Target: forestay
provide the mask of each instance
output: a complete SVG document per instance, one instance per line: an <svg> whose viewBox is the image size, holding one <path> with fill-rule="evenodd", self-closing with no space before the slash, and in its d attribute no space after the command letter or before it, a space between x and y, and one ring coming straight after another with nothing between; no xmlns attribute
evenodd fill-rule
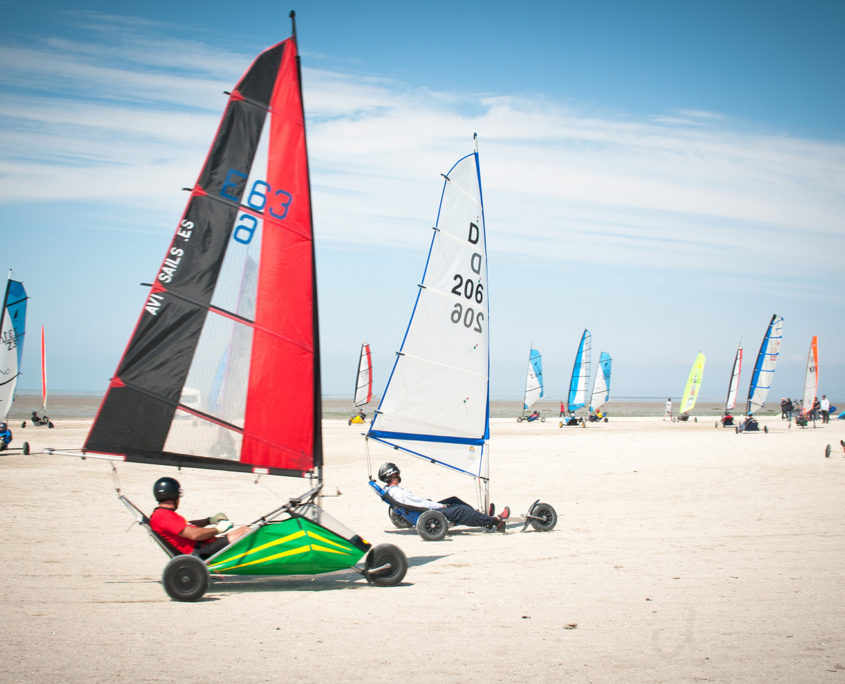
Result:
<svg viewBox="0 0 845 684"><path fill-rule="evenodd" d="M293 37L260 54L232 92L212 146L146 300L138 322L107 391L83 451L111 455L132 461L300 476L322 466L319 346L309 177L298 58Z"/></svg>
<svg viewBox="0 0 845 684"><path fill-rule="evenodd" d="M489 354L488 347L489 331L486 238L477 150L462 158L445 175L439 210L422 279L407 329L378 409L367 436L415 455L478 478L486 477L485 444L489 437Z"/></svg>
<svg viewBox="0 0 845 684"><path fill-rule="evenodd" d="M763 338L749 386L746 411L749 416L763 408L770 389L779 354L782 337L783 317L773 314Z"/></svg>

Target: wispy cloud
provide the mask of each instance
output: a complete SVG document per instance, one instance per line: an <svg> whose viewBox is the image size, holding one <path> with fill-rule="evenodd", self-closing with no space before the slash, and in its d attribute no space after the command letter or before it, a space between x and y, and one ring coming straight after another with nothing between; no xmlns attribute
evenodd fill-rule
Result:
<svg viewBox="0 0 845 684"><path fill-rule="evenodd" d="M794 238L813 246L830 239L842 240L841 216L845 215L845 146L741 129L717 112L685 110L645 119L602 116L537 97L516 99L504 94L470 94L432 91L359 74L306 67L304 77L316 214L322 240L404 245L419 220L433 219L437 172L470 148L472 131L480 132L487 213L497 228L490 247L509 253L541 253L561 259L593 259L646 267L662 261L711 270L739 268L753 249L761 273L774 260L788 258L793 268L811 264L788 244ZM53 38L33 47L0 47L0 82L9 94L0 104L1 203L23 203L44 197L39 188L48 185L55 199L151 198L194 179L224 104L219 91L230 88L254 56L221 52L198 41L167 40L144 33L135 21L120 42L92 43ZM124 20L120 16L86 15L76 18L104 35ZM831 249L812 258L834 259Z"/></svg>

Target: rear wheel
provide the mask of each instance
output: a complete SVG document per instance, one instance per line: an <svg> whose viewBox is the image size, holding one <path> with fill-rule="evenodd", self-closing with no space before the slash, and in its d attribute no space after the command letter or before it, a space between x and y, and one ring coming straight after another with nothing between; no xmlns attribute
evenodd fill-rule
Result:
<svg viewBox="0 0 845 684"><path fill-rule="evenodd" d="M546 418L545 420L545 417L542 417L540 418L541 422L545 422Z"/></svg>
<svg viewBox="0 0 845 684"><path fill-rule="evenodd" d="M830 457L831 451L831 446L832 445L828 444L825 449L825 457L828 458Z"/></svg>
<svg viewBox="0 0 845 684"><path fill-rule="evenodd" d="M406 519L396 512L393 508L389 508L389 517L391 522L396 528L403 529L407 529L412 527L412 524L407 521Z"/></svg>
<svg viewBox="0 0 845 684"><path fill-rule="evenodd" d="M557 522L557 515L555 509L549 504L540 502L534 505L529 512L530 519L530 523L535 530L542 532L551 531L555 526Z"/></svg>
<svg viewBox="0 0 845 684"><path fill-rule="evenodd" d="M444 515L439 511L435 510L427 510L422 513L417 520L416 527L418 533L423 540L428 541L437 541L442 539L446 534L448 530L448 522Z"/></svg>
<svg viewBox="0 0 845 684"><path fill-rule="evenodd" d="M406 574L408 565L406 556L402 550L392 544L380 544L370 550L365 561L365 576L368 581L378 586L393 586L401 582ZM379 568L375 572L371 571L374 568Z"/></svg>
<svg viewBox="0 0 845 684"><path fill-rule="evenodd" d="M517 417L517 423L521 423L523 420L523 418L521 417Z"/></svg>
<svg viewBox="0 0 845 684"><path fill-rule="evenodd" d="M165 590L173 600L182 601L196 601L204 595L209 585L209 572L204 562L196 556L190 555L180 555L171 559L165 568L162 578Z"/></svg>
<svg viewBox="0 0 845 684"><path fill-rule="evenodd" d="M30 453L30 446L28 442L24 442L22 446L22 451L24 455L29 455Z"/></svg>
<svg viewBox="0 0 845 684"><path fill-rule="evenodd" d="M769 432L768 427L769 426L764 426L764 432L767 433Z"/></svg>

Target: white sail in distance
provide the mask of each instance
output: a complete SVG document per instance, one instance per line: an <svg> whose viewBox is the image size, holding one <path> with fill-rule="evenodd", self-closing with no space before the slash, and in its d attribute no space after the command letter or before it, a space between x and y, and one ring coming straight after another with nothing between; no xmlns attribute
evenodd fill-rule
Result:
<svg viewBox="0 0 845 684"><path fill-rule="evenodd" d="M597 372L594 380L589 409L591 411L598 411L609 399L611 370L612 359L608 353L601 351Z"/></svg>
<svg viewBox="0 0 845 684"><path fill-rule="evenodd" d="M542 367L542 357L539 351L534 348L530 349L526 380L523 411L526 411L544 396L544 391Z"/></svg>

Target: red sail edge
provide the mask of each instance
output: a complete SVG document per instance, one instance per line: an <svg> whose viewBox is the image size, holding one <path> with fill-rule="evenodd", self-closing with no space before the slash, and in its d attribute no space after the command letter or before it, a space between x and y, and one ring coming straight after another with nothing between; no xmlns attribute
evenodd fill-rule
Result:
<svg viewBox="0 0 845 684"><path fill-rule="evenodd" d="M307 470L314 465L315 406L305 388L315 388L314 312L315 308L313 244L311 208L304 120L295 46L292 42L283 56L270 107L270 152L266 177L269 187L259 273L259 281L243 444L241 460L255 465ZM280 453L272 447L273 443L284 443L291 451ZM283 332L284 338L268 334L265 330ZM269 221L283 215L279 223Z"/></svg>
<svg viewBox="0 0 845 684"><path fill-rule="evenodd" d="M159 272L86 440L85 452L118 455L128 461L301 476L322 465L319 351L313 236L303 105L295 40L291 38L263 51L244 74L230 98L202 170ZM257 277L253 315L213 304L227 249L244 250L244 226L257 225L245 216L261 218ZM252 340L236 349L239 359L232 361L227 351L218 366L235 363L235 372L217 371L216 387L209 388L209 349L199 338L222 322L232 325L231 339ZM216 393L230 391L233 377L246 386L246 397L238 411L224 415ZM267 169L255 169L258 178L247 188L256 152L269 134ZM188 401L190 377L206 384L201 407ZM191 434L221 434L224 440L206 444ZM266 193L261 207L254 198L256 186ZM212 453L223 441L239 447ZM249 358L248 373L243 377L240 357ZM200 426L193 433L184 426Z"/></svg>

